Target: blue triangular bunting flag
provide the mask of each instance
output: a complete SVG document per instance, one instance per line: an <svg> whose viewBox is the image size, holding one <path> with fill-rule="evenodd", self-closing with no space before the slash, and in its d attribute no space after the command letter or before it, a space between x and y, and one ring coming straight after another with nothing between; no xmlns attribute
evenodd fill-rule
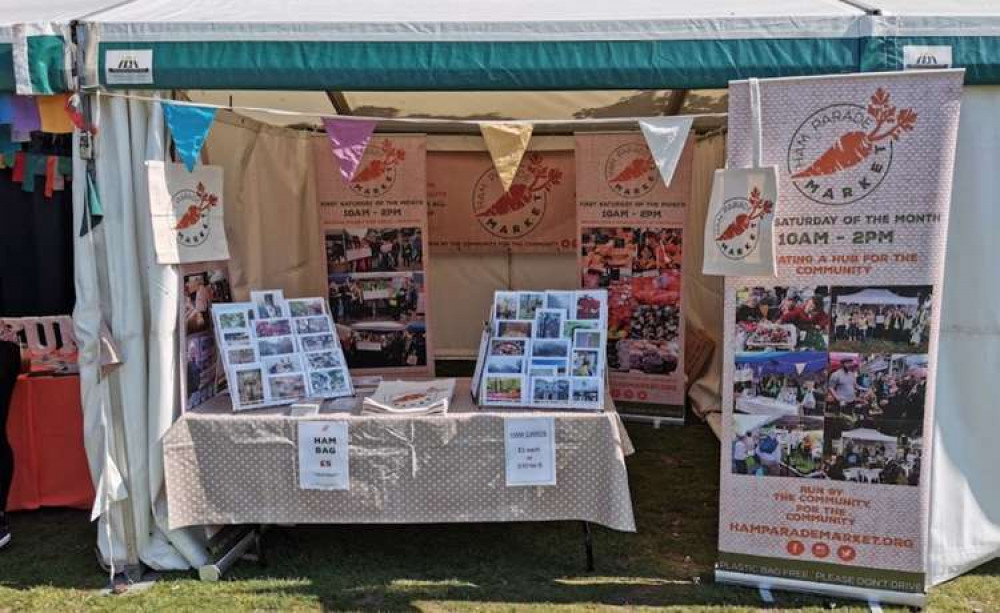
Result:
<svg viewBox="0 0 1000 613"><path fill-rule="evenodd" d="M163 107L165 119L172 136L177 154L182 160L188 171L192 171L197 161L215 117L216 109L212 108L168 103L163 103Z"/></svg>

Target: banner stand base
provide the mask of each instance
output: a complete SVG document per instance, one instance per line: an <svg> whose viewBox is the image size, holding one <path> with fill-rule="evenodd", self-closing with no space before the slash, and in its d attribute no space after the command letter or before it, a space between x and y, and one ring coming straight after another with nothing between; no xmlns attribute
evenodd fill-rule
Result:
<svg viewBox="0 0 1000 613"><path fill-rule="evenodd" d="M649 424L658 429L660 425L677 426L683 426L685 423L685 418L683 415L679 416L660 416L645 414L639 414L619 413L620 416L623 421Z"/></svg>
<svg viewBox="0 0 1000 613"><path fill-rule="evenodd" d="M926 594L873 589L780 578L735 572L715 569L715 582L754 588L764 587L775 590L789 591L856 600L923 608L926 603Z"/></svg>

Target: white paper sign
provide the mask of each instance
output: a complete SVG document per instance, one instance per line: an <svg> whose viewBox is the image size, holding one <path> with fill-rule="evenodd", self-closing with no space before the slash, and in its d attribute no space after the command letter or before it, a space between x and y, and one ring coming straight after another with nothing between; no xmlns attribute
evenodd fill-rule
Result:
<svg viewBox="0 0 1000 613"><path fill-rule="evenodd" d="M344 421L300 421L298 427L299 489L326 490L349 490L349 480L348 423Z"/></svg>
<svg viewBox="0 0 1000 613"><path fill-rule="evenodd" d="M951 67L952 61L952 47L949 45L931 46L919 45L903 45L903 62L905 70L911 70L945 68Z"/></svg>
<svg viewBox="0 0 1000 613"><path fill-rule="evenodd" d="M539 485L556 485L555 448L555 434L554 417L543 417L539 418L504 418L506 467L506 483L507 487Z"/></svg>
<svg viewBox="0 0 1000 613"><path fill-rule="evenodd" d="M199 165L190 173L183 165L166 163L159 161L147 161L148 183L155 250L158 264L171 264L225 260L230 259L224 225L223 188L223 168L216 166Z"/></svg>

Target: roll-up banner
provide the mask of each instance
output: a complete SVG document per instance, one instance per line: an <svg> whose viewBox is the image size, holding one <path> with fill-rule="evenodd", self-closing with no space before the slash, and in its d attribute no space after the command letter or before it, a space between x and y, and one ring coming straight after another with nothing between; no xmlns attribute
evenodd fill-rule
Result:
<svg viewBox="0 0 1000 613"><path fill-rule="evenodd" d="M777 272L776 277L727 277L725 285L724 410L718 580L915 605L924 600L934 386L944 257L963 71L937 71L760 80L764 164L780 167L774 225ZM728 167L749 167L751 160L749 86L746 81L730 83Z"/></svg>
<svg viewBox="0 0 1000 613"><path fill-rule="evenodd" d="M433 375L433 353L427 327L427 274L426 136L422 135L374 135L357 170L349 181L344 178L326 140L316 140L316 180L327 259L329 300L332 315L338 329L348 366L361 374L409 375Z"/></svg>
<svg viewBox="0 0 1000 613"><path fill-rule="evenodd" d="M577 223L580 240L579 263L582 288L607 288L609 295L608 347L607 356L612 396L623 415L684 420L684 333L681 286L684 227L687 203L690 199L694 140L689 137L668 188L641 133L576 134Z"/></svg>

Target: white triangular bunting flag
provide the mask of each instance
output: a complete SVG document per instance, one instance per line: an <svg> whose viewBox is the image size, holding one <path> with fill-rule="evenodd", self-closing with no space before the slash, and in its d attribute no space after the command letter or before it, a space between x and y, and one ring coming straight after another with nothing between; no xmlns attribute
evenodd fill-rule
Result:
<svg viewBox="0 0 1000 613"><path fill-rule="evenodd" d="M517 173L522 158L529 144L533 129L533 125L526 123L482 123L479 127L505 192L510 188Z"/></svg>
<svg viewBox="0 0 1000 613"><path fill-rule="evenodd" d="M801 375L804 371L807 364L804 362L798 362L794 364L796 371L797 375Z"/></svg>
<svg viewBox="0 0 1000 613"><path fill-rule="evenodd" d="M666 186L670 186L672 178L692 124L693 118L689 116L671 116L645 119L639 121L640 128Z"/></svg>

